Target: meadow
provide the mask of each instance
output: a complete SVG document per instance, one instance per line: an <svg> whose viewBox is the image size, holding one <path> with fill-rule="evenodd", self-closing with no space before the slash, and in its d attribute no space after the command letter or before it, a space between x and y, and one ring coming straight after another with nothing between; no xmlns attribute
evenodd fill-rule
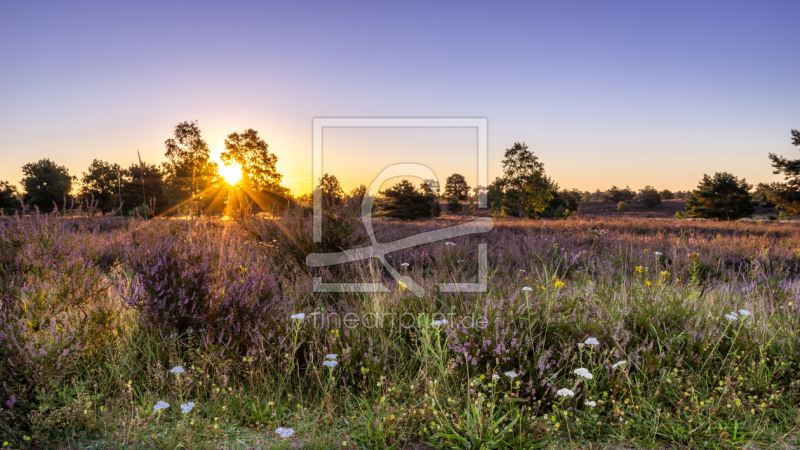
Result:
<svg viewBox="0 0 800 450"><path fill-rule="evenodd" d="M543 220L496 218L493 231L396 251L386 259L426 289L421 298L395 282L376 259L319 269L305 265L305 254L362 246L369 242L357 217L343 206L324 218L322 244L311 243L311 222L299 209L286 212L277 220L242 215L232 220L137 220L90 216L79 211L1 218L0 223L0 439L4 448L485 448L594 447L733 448L800 445L800 362L798 278L800 271L800 225L789 222L725 222L622 218ZM377 240L382 243L464 221L446 217L421 222L375 221ZM451 293L438 291L437 283L478 282L478 243L488 244L487 292ZM389 290L377 293L313 293L314 277L327 281L383 282Z"/></svg>

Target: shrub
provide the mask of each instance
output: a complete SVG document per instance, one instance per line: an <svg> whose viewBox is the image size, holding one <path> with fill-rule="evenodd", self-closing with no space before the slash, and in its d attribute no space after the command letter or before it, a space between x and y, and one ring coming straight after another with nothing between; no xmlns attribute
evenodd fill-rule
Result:
<svg viewBox="0 0 800 450"><path fill-rule="evenodd" d="M665 189L661 191L660 190L659 194L662 200L668 200L675 199L675 194L671 191L667 189Z"/></svg>
<svg viewBox="0 0 800 450"><path fill-rule="evenodd" d="M661 195L656 189L651 186L647 186L641 190L637 198L637 202L648 208L652 208L661 204Z"/></svg>
<svg viewBox="0 0 800 450"><path fill-rule="evenodd" d="M442 211L434 195L425 195L421 193L408 180L403 180L393 187L381 192L388 200L383 206L383 210L389 217L408 220L412 220L436 216Z"/></svg>
<svg viewBox="0 0 800 450"><path fill-rule="evenodd" d="M628 211L629 207L627 203L621 201L621 202L618 203L617 208L618 211Z"/></svg>
<svg viewBox="0 0 800 450"><path fill-rule="evenodd" d="M457 213L462 211L463 207L461 203L457 197L454 196L449 198L446 207L449 213Z"/></svg>
<svg viewBox="0 0 800 450"><path fill-rule="evenodd" d="M637 195L628 187L624 188L620 188L613 186L602 194L602 198L603 202L627 202L633 200Z"/></svg>
<svg viewBox="0 0 800 450"><path fill-rule="evenodd" d="M689 217L714 218L720 220L734 220L751 215L755 210L749 191L752 187L744 179L740 180L728 172L716 173L713 178L705 174L697 188L687 199L685 210Z"/></svg>

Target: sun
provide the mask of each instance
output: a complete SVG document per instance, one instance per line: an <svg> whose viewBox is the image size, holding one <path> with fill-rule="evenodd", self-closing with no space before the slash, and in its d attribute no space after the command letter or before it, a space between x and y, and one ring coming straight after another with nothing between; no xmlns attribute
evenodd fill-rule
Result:
<svg viewBox="0 0 800 450"><path fill-rule="evenodd" d="M242 173L241 168L237 165L233 164L227 165L223 164L219 166L219 172L223 177L228 184L234 185L242 179Z"/></svg>

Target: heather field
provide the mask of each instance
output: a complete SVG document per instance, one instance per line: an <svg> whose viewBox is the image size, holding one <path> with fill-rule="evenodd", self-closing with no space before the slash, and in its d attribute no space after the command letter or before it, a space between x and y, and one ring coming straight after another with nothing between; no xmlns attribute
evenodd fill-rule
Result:
<svg viewBox="0 0 800 450"><path fill-rule="evenodd" d="M311 222L300 210L284 213L276 220L250 216L200 220L96 218L75 212L0 219L0 442L7 448L243 448L422 448L475 449L560 447L697 448L793 447L800 444L800 298L800 224L789 222L727 222L621 218L544 220L495 219L494 230L398 251L386 257L396 271L408 275L426 290L421 298L396 282L375 258L328 268L308 268L306 254L353 248L369 243L358 217L343 207L324 217L324 243L311 242ZM387 242L469 220L454 217L418 222L375 220L377 241ZM440 293L436 283L479 282L478 243L488 244L487 290L481 293ZM333 282L382 282L387 293L313 293L314 277Z"/></svg>

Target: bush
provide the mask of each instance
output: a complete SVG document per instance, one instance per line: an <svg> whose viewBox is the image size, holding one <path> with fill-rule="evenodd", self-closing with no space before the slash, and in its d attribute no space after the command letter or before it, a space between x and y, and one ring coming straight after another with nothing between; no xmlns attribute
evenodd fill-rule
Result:
<svg viewBox="0 0 800 450"><path fill-rule="evenodd" d="M627 203L623 202L619 202L617 208L618 211L628 211L629 208Z"/></svg>
<svg viewBox="0 0 800 450"><path fill-rule="evenodd" d="M687 198L685 210L689 217L714 218L720 220L734 220L754 214L755 207L749 192L752 187L744 179L740 180L729 172L716 173L713 178L705 174L697 189Z"/></svg>
<svg viewBox="0 0 800 450"><path fill-rule="evenodd" d="M449 198L446 207L449 213L457 213L462 211L463 207L461 203L457 197L454 196Z"/></svg>
<svg viewBox="0 0 800 450"><path fill-rule="evenodd" d="M662 198L660 193L656 189L651 186L647 186L641 190L637 198L637 202L648 208L651 208L660 205Z"/></svg>
<svg viewBox="0 0 800 450"><path fill-rule="evenodd" d="M663 189L659 194L662 200L670 200L675 199L675 197L674 193L667 189Z"/></svg>
<svg viewBox="0 0 800 450"><path fill-rule="evenodd" d="M624 188L620 188L613 186L602 194L602 198L603 202L627 202L633 200L637 195L628 187Z"/></svg>
<svg viewBox="0 0 800 450"><path fill-rule="evenodd" d="M438 204L434 195L426 195L421 193L407 180L403 180L391 188L381 192L388 200L383 206L383 210L389 217L408 220L412 220L432 217L437 216L441 213L441 208Z"/></svg>

